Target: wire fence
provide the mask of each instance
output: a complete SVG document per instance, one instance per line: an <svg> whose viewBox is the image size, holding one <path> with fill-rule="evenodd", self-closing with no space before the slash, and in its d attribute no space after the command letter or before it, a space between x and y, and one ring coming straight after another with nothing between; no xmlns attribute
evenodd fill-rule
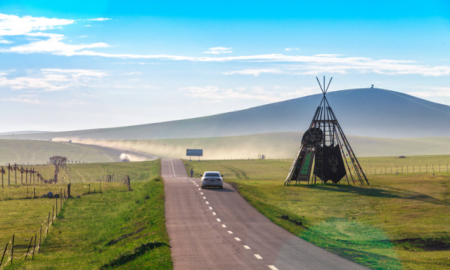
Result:
<svg viewBox="0 0 450 270"><path fill-rule="evenodd" d="M8 264L12 265L15 260L33 260L35 255L40 252L41 244L48 234L50 228L58 214L58 205L59 207L59 212L61 211L64 205L67 198L66 196L61 196L60 198L56 198L55 203L52 208L51 212L49 212L47 217L40 225L40 229L32 234L27 248L25 254L21 248L23 246L15 244L16 235L13 234L10 241L0 250L2 255L0 262L0 270L5 268Z"/></svg>
<svg viewBox="0 0 450 270"><path fill-rule="evenodd" d="M47 192L48 195L36 196L36 187L33 188L33 193L29 195L27 186L26 198L15 198L17 199L54 198L55 201L45 220L40 224L38 230L30 233L29 232L30 238L19 238L17 234L12 234L11 238L5 245L0 247L0 270L4 269L8 265L12 265L14 261L21 260L33 260L35 255L39 253L41 248L42 243L47 236L51 228L54 221L63 208L67 199L73 197L74 187L75 185L75 194L84 194L103 193L104 189L110 187L117 191L121 190L120 186L125 185L127 191L131 191L131 181L129 175L106 175L97 179L97 183L91 183L67 184L67 188L63 188L62 186L50 185L43 185L42 187L47 190L50 186L54 192L59 186L59 193ZM18 239L26 241L30 239L27 245L18 244ZM20 233L21 237L29 233ZM10 189L11 190L17 192L15 187ZM96 192L96 187L98 188Z"/></svg>

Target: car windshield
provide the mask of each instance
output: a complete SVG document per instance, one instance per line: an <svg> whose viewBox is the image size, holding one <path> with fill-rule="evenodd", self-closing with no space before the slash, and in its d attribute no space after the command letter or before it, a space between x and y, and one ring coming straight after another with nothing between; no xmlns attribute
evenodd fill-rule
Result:
<svg viewBox="0 0 450 270"><path fill-rule="evenodd" d="M218 173L207 173L206 172L205 177L220 177L220 174Z"/></svg>

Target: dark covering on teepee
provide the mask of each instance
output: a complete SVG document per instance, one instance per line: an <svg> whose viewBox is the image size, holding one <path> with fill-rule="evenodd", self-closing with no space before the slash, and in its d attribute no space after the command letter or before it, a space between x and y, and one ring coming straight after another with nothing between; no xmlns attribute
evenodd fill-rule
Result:
<svg viewBox="0 0 450 270"><path fill-rule="evenodd" d="M336 117L327 100L326 95L332 79L332 77L325 89L325 76L324 78L323 85L318 81L323 94L323 98L317 109L309 128L303 136L300 149L292 165L284 185L296 184L303 181L316 183L317 178L324 182L331 181L336 184L345 177L349 185L351 179L354 185L357 179L362 184L369 183L348 141Z"/></svg>

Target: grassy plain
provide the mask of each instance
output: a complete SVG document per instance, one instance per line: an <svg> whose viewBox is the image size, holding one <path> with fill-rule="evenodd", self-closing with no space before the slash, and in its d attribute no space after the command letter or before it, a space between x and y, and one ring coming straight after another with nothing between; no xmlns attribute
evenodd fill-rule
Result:
<svg viewBox="0 0 450 270"><path fill-rule="evenodd" d="M110 164L111 167L118 164L122 166L114 169L107 167L117 173L130 174L132 181L130 193L123 183L102 183L102 193L99 193L101 183L72 183L72 196L82 195L80 199L72 199L66 200L63 210L59 212L42 246L41 253L32 261L15 261L11 269L90 269L94 268L107 269L119 268L140 269L139 264L146 268L165 269L172 269L170 253L164 219L164 185L160 177L160 161L137 163L118 163ZM29 239L46 222L49 211L51 211L57 200L44 198L36 199L26 198L26 186L0 188L0 250L10 239L12 234L16 235L15 251L18 256L25 253ZM82 175L99 174L104 172L97 164L79 164L84 168L77 168ZM67 185L37 185L28 187L29 191L36 187L39 195L49 192L59 193L59 188ZM91 194L87 193L91 185ZM97 193L92 193L95 187Z"/></svg>
<svg viewBox="0 0 450 270"><path fill-rule="evenodd" d="M94 146L74 144L72 143L37 140L18 140L0 139L0 164L13 163L22 164L42 164L47 162L51 156L57 155L66 156L69 160L87 162L110 162L119 161L119 155L121 154L114 150L95 147Z"/></svg>
<svg viewBox="0 0 450 270"><path fill-rule="evenodd" d="M412 173L377 175L369 175L370 186L326 185L305 185L285 187L283 183L291 162L263 160L233 160L231 161L213 161L193 162L185 161L187 171L193 168L197 176L206 170L217 170L225 175L225 181L231 182L248 201L271 220L295 234L327 250L374 269L450 269L450 215L450 177L445 171L435 175L431 173ZM442 164L448 160L448 156L431 156L406 159L385 158L361 158L362 168L379 168L387 165L398 166L420 162L431 164L437 162Z"/></svg>

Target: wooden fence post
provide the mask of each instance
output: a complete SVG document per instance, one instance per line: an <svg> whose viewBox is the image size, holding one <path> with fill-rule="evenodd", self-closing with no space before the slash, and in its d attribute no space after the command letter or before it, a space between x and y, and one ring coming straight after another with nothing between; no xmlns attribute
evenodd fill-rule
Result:
<svg viewBox="0 0 450 270"><path fill-rule="evenodd" d="M67 191L68 196L66 197L70 198L70 190L71 184L68 184L67 190L68 192Z"/></svg>
<svg viewBox="0 0 450 270"><path fill-rule="evenodd" d="M35 234L34 242L32 254L32 260L34 260L34 256L36 245L36 241L37 235Z"/></svg>
<svg viewBox="0 0 450 270"><path fill-rule="evenodd" d="M54 204L52 207L52 222L53 224L54 216Z"/></svg>
<svg viewBox="0 0 450 270"><path fill-rule="evenodd" d="M55 207L56 205L55 210L55 219L56 217L58 212L57 211L58 202L58 198L56 198L56 203Z"/></svg>
<svg viewBox="0 0 450 270"><path fill-rule="evenodd" d="M24 260L26 261L30 248L33 240L33 237L32 237L29 244L26 255L25 256Z"/></svg>
<svg viewBox="0 0 450 270"><path fill-rule="evenodd" d="M42 225L40 228L40 234L39 245L38 248L39 246L38 252L39 254L41 244L42 232Z"/></svg>
<svg viewBox="0 0 450 270"><path fill-rule="evenodd" d="M14 234L12 238L11 254L11 266L13 264L13 260L14 248Z"/></svg>
<svg viewBox="0 0 450 270"><path fill-rule="evenodd" d="M9 244L9 241L6 245L5 249L2 256L0 263L0 267L1 266L5 255L7 250L7 248Z"/></svg>

